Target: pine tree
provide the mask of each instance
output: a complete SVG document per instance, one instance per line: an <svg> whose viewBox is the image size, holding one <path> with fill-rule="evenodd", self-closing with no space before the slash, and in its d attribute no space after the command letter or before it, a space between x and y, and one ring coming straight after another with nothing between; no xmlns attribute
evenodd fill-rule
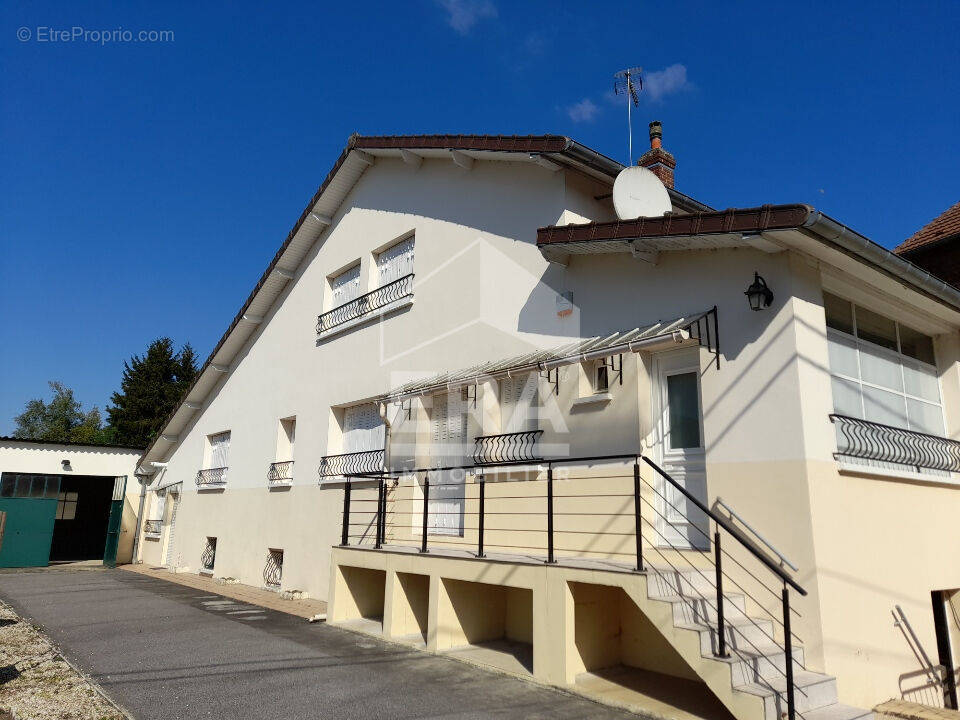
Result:
<svg viewBox="0 0 960 720"><path fill-rule="evenodd" d="M109 432L102 428L100 411L96 406L88 411L84 411L80 402L75 399L73 390L56 381L52 381L48 383L53 392L53 397L49 403L40 398L30 400L21 414L15 418L17 426L13 437L56 442L77 442L89 444L102 444L110 441Z"/></svg>
<svg viewBox="0 0 960 720"><path fill-rule="evenodd" d="M173 342L168 338L160 338L151 343L143 357L135 355L125 363L120 392L113 393L108 413L108 427L112 432L113 443L145 447L157 436L168 416L179 403L198 372L196 354L190 345L186 344L179 352L175 352Z"/></svg>

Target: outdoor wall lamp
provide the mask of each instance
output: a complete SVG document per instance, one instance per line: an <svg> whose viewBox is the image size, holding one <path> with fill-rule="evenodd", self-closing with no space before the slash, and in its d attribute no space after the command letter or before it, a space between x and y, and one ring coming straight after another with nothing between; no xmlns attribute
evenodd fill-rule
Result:
<svg viewBox="0 0 960 720"><path fill-rule="evenodd" d="M753 311L758 311L770 306L773 299L773 294L762 277L755 271L755 278L753 282L744 293L748 298L750 306Z"/></svg>
<svg viewBox="0 0 960 720"><path fill-rule="evenodd" d="M69 459L63 459L61 462L62 468L63 470L67 471L72 470L71 463Z"/></svg>

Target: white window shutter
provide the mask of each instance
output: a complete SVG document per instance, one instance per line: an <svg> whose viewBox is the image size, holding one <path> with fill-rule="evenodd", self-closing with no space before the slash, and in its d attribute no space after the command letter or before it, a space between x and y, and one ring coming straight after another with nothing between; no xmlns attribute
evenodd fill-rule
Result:
<svg viewBox="0 0 960 720"><path fill-rule="evenodd" d="M211 436L210 440L211 446L211 468L219 468L228 467L228 463L230 440L230 431Z"/></svg>
<svg viewBox="0 0 960 720"><path fill-rule="evenodd" d="M347 303L357 298L359 294L360 265L356 265L332 279L331 283L332 293L332 306L335 308Z"/></svg>
<svg viewBox="0 0 960 720"><path fill-rule="evenodd" d="M501 433L510 433L536 429L536 411L537 394L539 379L537 373L530 373L525 375L502 379L501 384Z"/></svg>
<svg viewBox="0 0 960 720"><path fill-rule="evenodd" d="M381 252L377 257L379 276L381 286L391 283L413 272L414 238L410 237Z"/></svg>
<svg viewBox="0 0 960 720"><path fill-rule="evenodd" d="M383 449L384 443L384 427L375 403L362 404L344 409L344 418L342 452L347 453L360 452Z"/></svg>

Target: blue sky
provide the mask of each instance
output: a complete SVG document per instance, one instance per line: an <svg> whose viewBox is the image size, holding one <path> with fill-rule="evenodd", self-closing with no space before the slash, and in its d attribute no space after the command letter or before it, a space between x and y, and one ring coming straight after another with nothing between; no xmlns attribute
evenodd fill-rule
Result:
<svg viewBox="0 0 960 720"><path fill-rule="evenodd" d="M611 75L622 67L642 65L648 80L636 118L635 148L644 146L646 121L664 122L664 146L677 156L677 188L718 208L807 201L886 246L893 246L960 198L960 45L956 41L960 3L556 2L489 0L411 0L401 3L344 3L265 6L261 3L7 2L0 9L0 184L0 347L0 434L13 431L13 418L30 398L47 394L46 382L55 378L74 388L85 405L105 406L118 385L123 361L159 335L190 343L207 356L352 133L562 133L622 161L626 159L625 106L610 99ZM74 29L173 31L172 42L53 41L53 31Z"/></svg>

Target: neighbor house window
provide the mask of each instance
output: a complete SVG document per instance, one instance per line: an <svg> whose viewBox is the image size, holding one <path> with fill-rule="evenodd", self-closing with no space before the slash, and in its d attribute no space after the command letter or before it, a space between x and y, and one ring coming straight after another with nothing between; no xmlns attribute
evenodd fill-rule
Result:
<svg viewBox="0 0 960 720"><path fill-rule="evenodd" d="M414 256L414 237L409 237L399 242L377 254L376 264L378 269L380 286L386 285L412 273Z"/></svg>
<svg viewBox="0 0 960 720"><path fill-rule="evenodd" d="M826 292L824 297L834 411L839 414L934 435L944 435L944 420L932 338L886 317Z"/></svg>
<svg viewBox="0 0 960 720"><path fill-rule="evenodd" d="M358 264L332 278L330 282L332 294L332 300L331 307L335 308L348 303L357 298L360 293L360 265Z"/></svg>

